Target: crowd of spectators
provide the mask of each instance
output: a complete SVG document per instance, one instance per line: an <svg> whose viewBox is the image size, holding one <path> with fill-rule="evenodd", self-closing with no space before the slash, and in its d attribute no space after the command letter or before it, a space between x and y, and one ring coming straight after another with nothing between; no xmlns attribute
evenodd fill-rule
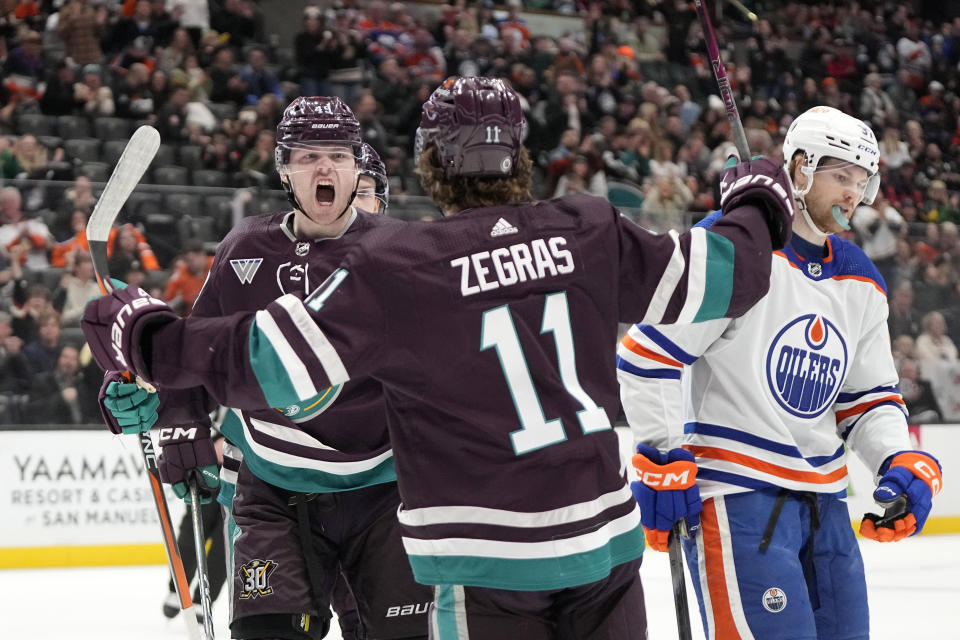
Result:
<svg viewBox="0 0 960 640"><path fill-rule="evenodd" d="M76 324L84 300L95 293L83 230L98 189L134 127L149 122L160 130L164 146L145 182L179 187L126 209L125 223L110 236L111 271L189 310L209 263L209 249L227 230L238 211L218 188L276 189L280 182L273 166L273 132L285 105L297 95L335 94L352 104L366 139L386 161L394 202L422 194L412 169L412 147L422 101L449 74L507 77L521 95L529 126L527 145L535 161L535 197L585 192L608 197L645 226L682 228L716 206L716 174L734 150L723 104L717 97L693 4L679 0L535 0L421 5L354 0L309 1L289 42L268 35L264 15L272 3L249 0L0 0L0 175L5 185L0 192L0 421L97 421L98 414L84 389L98 386ZM725 5L717 34L752 151L780 160L783 136L793 117L814 105L833 105L862 119L876 134L881 147L882 196L857 211L851 236L880 267L889 291L891 333L908 408L930 420L960 413L960 407L941 407L930 384L957 361L960 316L960 17L930 13L929 3L811 1L749 2L759 19ZM158 204L200 219L227 210L227 218L193 228L190 245L154 226ZM528 25L531 10L556 12L576 26L560 37L538 33ZM414 217L430 218L436 210L424 206ZM48 401L59 387L62 404Z"/></svg>

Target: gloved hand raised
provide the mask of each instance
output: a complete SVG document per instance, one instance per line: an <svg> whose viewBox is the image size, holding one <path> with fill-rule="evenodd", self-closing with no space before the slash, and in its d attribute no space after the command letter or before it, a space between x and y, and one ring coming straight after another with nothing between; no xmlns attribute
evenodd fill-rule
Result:
<svg viewBox="0 0 960 640"><path fill-rule="evenodd" d="M114 434L138 434L149 430L158 421L159 394L150 392L135 383L127 381L119 371L106 371L99 395L99 402L101 413L106 424Z"/></svg>
<svg viewBox="0 0 960 640"><path fill-rule="evenodd" d="M725 165L725 169L721 175L720 190L720 201L721 211L725 214L745 204L758 207L765 213L773 247L775 250L783 248L791 237L794 212L794 198L791 184L784 168L762 156L749 161Z"/></svg>
<svg viewBox="0 0 960 640"><path fill-rule="evenodd" d="M875 501L882 506L887 507L905 499L905 504L899 511L882 516L875 514L865 514L860 527L860 535L882 542L896 541L921 532L932 506L932 498L942 490L942 468L935 458L923 451L904 451L891 456L881 469L881 477L873 496Z"/></svg>
<svg viewBox="0 0 960 640"><path fill-rule="evenodd" d="M177 320L178 316L165 303L150 296L140 287L127 288L123 283L114 280L115 288L112 293L92 300L87 304L81 323L81 327L97 364L106 371L127 371L146 380L150 380L148 363L143 359L141 339L148 329Z"/></svg>
<svg viewBox="0 0 960 640"><path fill-rule="evenodd" d="M216 452L210 436L209 428L202 425L185 426L167 427L159 429L159 443L161 450L158 462L160 476L163 482L169 484L177 497L184 499L188 504L192 502L187 482L196 482L202 504L208 504L215 496L219 487L219 477Z"/></svg>
<svg viewBox="0 0 960 640"><path fill-rule="evenodd" d="M702 505L699 490L695 482L697 469L693 453L679 448L664 452L640 443L632 460L638 480L631 482L631 490L640 507L642 524L648 544L655 550L667 552L668 537L671 529L677 521L686 518L688 531L692 533L699 528Z"/></svg>

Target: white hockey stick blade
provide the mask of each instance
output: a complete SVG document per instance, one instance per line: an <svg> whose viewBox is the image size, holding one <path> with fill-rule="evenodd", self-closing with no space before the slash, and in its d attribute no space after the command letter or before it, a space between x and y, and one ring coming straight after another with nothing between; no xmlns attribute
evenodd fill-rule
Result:
<svg viewBox="0 0 960 640"><path fill-rule="evenodd" d="M121 208L148 168L158 150L160 143L160 135L156 129L148 125L143 125L137 129L131 137L116 165L87 223L87 240L105 242L108 238L110 230Z"/></svg>

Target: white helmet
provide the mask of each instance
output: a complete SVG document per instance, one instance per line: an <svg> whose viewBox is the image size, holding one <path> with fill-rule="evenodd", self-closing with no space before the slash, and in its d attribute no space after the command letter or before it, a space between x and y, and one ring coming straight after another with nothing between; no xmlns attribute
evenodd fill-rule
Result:
<svg viewBox="0 0 960 640"><path fill-rule="evenodd" d="M864 204L871 204L878 192L880 183L879 168L879 147L873 131L861 121L836 109L825 106L817 106L806 111L792 122L786 134L783 145L784 161L789 174L790 163L797 151L804 151L804 163L800 170L808 177L808 187L802 191L794 189L799 197L805 196L812 184L813 174L822 158L829 157L848 162L865 170L869 178L863 189L861 199Z"/></svg>

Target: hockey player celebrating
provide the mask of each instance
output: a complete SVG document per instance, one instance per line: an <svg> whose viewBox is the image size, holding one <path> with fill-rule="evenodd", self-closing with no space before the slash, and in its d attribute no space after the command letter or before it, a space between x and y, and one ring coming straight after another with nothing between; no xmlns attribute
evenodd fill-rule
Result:
<svg viewBox="0 0 960 640"><path fill-rule="evenodd" d="M404 545L417 582L435 586L430 625L431 638L636 638L645 636L646 619L638 571L643 547L639 511L622 473L617 435L611 425L618 409L618 389L608 353L621 319L642 318L657 322L704 320L742 314L767 291L771 246L781 247L789 235L793 210L789 184L782 169L765 160L742 163L726 174L734 186L714 227L658 237L628 222L605 200L577 194L546 202L530 201L531 158L522 145L526 124L517 94L502 79L450 78L424 103L416 147L418 168L424 187L448 215L444 220L375 227L361 236L339 269L305 300L287 294L255 314L180 319L140 290L122 290L92 302L85 311L84 330L100 364L126 368L162 386L203 386L223 404L238 408L299 406L360 375L382 381L402 502L399 513ZM299 442L301 435L286 430L271 435Z"/></svg>
<svg viewBox="0 0 960 640"><path fill-rule="evenodd" d="M379 155L373 147L367 143L363 143L363 151L355 200L353 204L357 209L373 213L384 213L388 205L389 197L389 184L385 167Z"/></svg>
<svg viewBox="0 0 960 640"><path fill-rule="evenodd" d="M329 626L331 593L340 571L353 594L365 638L425 638L431 590L414 582L399 535L396 508L400 501L387 433L381 385L372 379L357 378L295 402L271 406L258 394L259 402L233 403L220 428L233 446L224 446L224 483L218 499L232 510L233 570L232 633L234 638L321 638ZM245 218L220 244L209 277L192 313L195 317L214 318L261 308L283 293L303 298L339 264L354 241L374 227L401 225L398 221L356 210L362 189L369 191L365 207L376 213L386 199L384 166L361 145L359 125L351 110L336 97L297 98L286 110L277 130L276 165L294 210ZM158 418L155 398L119 380L105 386L104 406L112 410L113 423L138 431L155 423L160 427L189 426L193 429L161 429L160 475L183 498L188 474L204 469L207 493L216 488L215 459L209 436L207 411L216 404L202 389L161 388Z"/></svg>
<svg viewBox="0 0 960 640"><path fill-rule="evenodd" d="M845 502L847 446L879 477L875 500L888 507L905 495L908 508L894 507L886 521L869 514L860 526L861 535L881 541L897 540L921 531L941 482L940 464L926 452L912 451L889 342L885 285L876 269L857 246L832 234L845 230L858 203L870 203L879 189L878 148L873 132L857 119L829 107L816 107L797 117L786 134L783 152L799 210L791 243L773 257L770 294L740 318L715 320L684 328L644 324L633 326L619 346L618 368L624 409L637 441L635 492L650 545L665 551L670 528L684 516L691 535L683 543L708 639L789 638L849 639L870 637L863 565ZM726 177L721 183L722 205L732 184ZM716 213L703 222L707 226L719 219Z"/></svg>

